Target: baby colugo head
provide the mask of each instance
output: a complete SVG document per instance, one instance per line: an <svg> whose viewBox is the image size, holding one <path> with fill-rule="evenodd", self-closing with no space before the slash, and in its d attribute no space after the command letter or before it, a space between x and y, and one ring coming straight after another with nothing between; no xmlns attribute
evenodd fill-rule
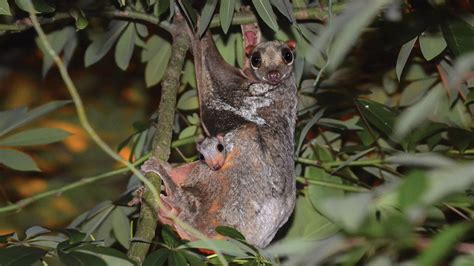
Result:
<svg viewBox="0 0 474 266"><path fill-rule="evenodd" d="M223 136L219 134L215 137L208 137L203 140L197 145L197 149L199 153L199 160L207 164L211 170L219 170L223 165L225 161L227 152L226 149Z"/></svg>
<svg viewBox="0 0 474 266"><path fill-rule="evenodd" d="M296 46L295 42L290 40L285 43L277 41L262 42L256 46L248 46L246 49L246 53L249 58L251 71L252 75L258 80L274 85L278 84L290 75L293 68L294 58L294 51Z"/></svg>

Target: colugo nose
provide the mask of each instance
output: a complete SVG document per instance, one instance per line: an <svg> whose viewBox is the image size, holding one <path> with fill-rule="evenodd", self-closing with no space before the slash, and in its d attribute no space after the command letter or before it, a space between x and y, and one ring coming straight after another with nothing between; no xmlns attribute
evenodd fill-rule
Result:
<svg viewBox="0 0 474 266"><path fill-rule="evenodd" d="M271 83L276 83L280 81L281 76L280 72L276 70L272 70L267 73L267 77L268 81L273 82Z"/></svg>

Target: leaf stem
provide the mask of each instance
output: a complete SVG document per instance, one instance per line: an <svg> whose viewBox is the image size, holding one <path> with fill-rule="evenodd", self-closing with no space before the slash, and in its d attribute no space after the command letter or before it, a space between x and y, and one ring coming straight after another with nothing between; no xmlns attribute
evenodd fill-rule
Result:
<svg viewBox="0 0 474 266"><path fill-rule="evenodd" d="M353 161L348 163L345 161L324 162L320 162L320 161L303 158L296 158L296 162L302 163L308 165L319 167L319 168L328 169L337 167L341 165L346 164L346 166L379 166L386 163L381 159L363 160Z"/></svg>
<svg viewBox="0 0 474 266"><path fill-rule="evenodd" d="M311 179L304 177L296 177L297 182L299 182L303 184L310 184L324 187L338 189L347 191L352 192L369 192L370 190L366 188L356 187L348 185L341 184L330 182L318 180Z"/></svg>

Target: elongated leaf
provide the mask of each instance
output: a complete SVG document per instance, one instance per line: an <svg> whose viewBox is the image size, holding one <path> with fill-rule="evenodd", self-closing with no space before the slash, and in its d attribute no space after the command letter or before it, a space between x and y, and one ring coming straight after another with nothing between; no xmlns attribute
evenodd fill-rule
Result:
<svg viewBox="0 0 474 266"><path fill-rule="evenodd" d="M58 252L59 254L60 261L65 265L85 265L102 266L106 266L107 264L106 262L97 256L83 252L77 252L73 251L75 252L66 253L62 252Z"/></svg>
<svg viewBox="0 0 474 266"><path fill-rule="evenodd" d="M395 135L400 139L402 138L414 128L419 125L425 120L429 118L433 113L433 109L444 95L444 90L443 86L439 83L421 100L418 103L407 109L400 115L396 123L395 128Z"/></svg>
<svg viewBox="0 0 474 266"><path fill-rule="evenodd" d="M69 136L70 136L70 133L61 129L57 128L39 128L33 129L26 130L4 138L0 140L0 146L25 146L47 144L60 141Z"/></svg>
<svg viewBox="0 0 474 266"><path fill-rule="evenodd" d="M442 25L442 29L444 37L450 50L456 55L460 55L474 50L474 46L472 45L474 42L474 27L462 20L457 18L453 18L447 22Z"/></svg>
<svg viewBox="0 0 474 266"><path fill-rule="evenodd" d="M401 80L401 76L404 68L415 43L418 37L416 37L404 44L401 48L398 55L396 65L396 71L397 77L399 81Z"/></svg>
<svg viewBox="0 0 474 266"><path fill-rule="evenodd" d="M399 188L398 199L401 208L405 209L411 206L418 201L423 194L428 182L426 176L422 171L416 171L409 174L404 180L404 181Z"/></svg>
<svg viewBox="0 0 474 266"><path fill-rule="evenodd" d="M176 266L187 265L187 262L183 252L182 251L178 251L172 250L169 255L168 257L168 261L170 266Z"/></svg>
<svg viewBox="0 0 474 266"><path fill-rule="evenodd" d="M292 225L289 230L284 240L284 241L295 240L295 239L302 240L319 240L324 239L331 236L336 233L340 228L337 226L327 218L312 207L310 200L306 197L298 197L295 210L294 219Z"/></svg>
<svg viewBox="0 0 474 266"><path fill-rule="evenodd" d="M439 55L447 46L447 44L440 31L437 27L436 29L429 29L422 33L419 38L420 48L425 59L429 61Z"/></svg>
<svg viewBox="0 0 474 266"><path fill-rule="evenodd" d="M459 224L457 225L451 226L439 233L433 240L430 244L428 248L417 258L417 265L437 265L443 257L448 255L452 247L467 233L470 228L469 224Z"/></svg>
<svg viewBox="0 0 474 266"><path fill-rule="evenodd" d="M300 152L302 144L307 134L311 128L312 127L313 127L322 116L324 113L325 109L322 109L317 112L305 126L302 131L299 139L296 151L296 155L298 156Z"/></svg>
<svg viewBox="0 0 474 266"><path fill-rule="evenodd" d="M191 242L181 245L178 249L197 248L206 249L219 251L225 254L226 254L234 256L246 256L245 252L240 249L240 247L231 242L227 240L199 240Z"/></svg>
<svg viewBox="0 0 474 266"><path fill-rule="evenodd" d="M425 206L438 202L444 198L455 193L462 192L474 184L474 164L458 164L451 166L442 168L431 171L428 174L428 183L426 190L418 204ZM449 181L455 177L452 183Z"/></svg>
<svg viewBox="0 0 474 266"><path fill-rule="evenodd" d="M7 0L0 0L0 15L6 15L11 16L11 13L9 5Z"/></svg>
<svg viewBox="0 0 474 266"><path fill-rule="evenodd" d="M41 171L38 167L37 165L32 158L28 155L22 152L16 150L6 149L0 149L0 164L3 164L8 167L16 170L23 171Z"/></svg>
<svg viewBox="0 0 474 266"><path fill-rule="evenodd" d="M278 10L278 11L286 17L287 17L288 21L293 24L295 21L293 14L293 8L289 0L271 0L271 2Z"/></svg>
<svg viewBox="0 0 474 266"><path fill-rule="evenodd" d="M128 258L125 254L113 248L93 245L86 245L75 249L75 252L88 254L96 256L105 262L106 262L106 265L134 266L135 265L132 260Z"/></svg>
<svg viewBox="0 0 474 266"><path fill-rule="evenodd" d="M201 16L198 22L198 32L199 36L202 36L208 27L211 20L212 20L217 4L218 0L208 0L210 1L206 1L206 3L202 11Z"/></svg>
<svg viewBox="0 0 474 266"><path fill-rule="evenodd" d="M12 247L0 249L0 265L5 266L29 265L31 265L38 261L45 255L47 251L40 249L31 247L21 246L12 246Z"/></svg>
<svg viewBox="0 0 474 266"><path fill-rule="evenodd" d="M147 38L149 34L149 32L147 26L139 23L134 23L136 30L136 31L140 37L145 38Z"/></svg>
<svg viewBox="0 0 474 266"><path fill-rule="evenodd" d="M151 59L147 64L145 70L145 80L147 87L155 86L162 78L168 65L169 60L171 55L171 45L167 42L163 42L160 49Z"/></svg>
<svg viewBox="0 0 474 266"><path fill-rule="evenodd" d="M67 100L62 101L53 101L38 107L37 107L26 113L27 108L14 109L16 110L11 112L5 113L0 113L0 136L1 136L29 122L63 106L71 102L71 101ZM2 119L2 116L7 118ZM4 120L2 125L1 121Z"/></svg>
<svg viewBox="0 0 474 266"><path fill-rule="evenodd" d="M28 109L27 107L19 107L17 108L16 108L0 112L0 136L5 133L8 133L6 132L2 132L2 131L6 130L13 125L22 117L27 113Z"/></svg>
<svg viewBox="0 0 474 266"><path fill-rule="evenodd" d="M276 19L276 16L273 10L269 0L252 0L252 2L259 16L273 31L277 32L279 29Z"/></svg>
<svg viewBox="0 0 474 266"><path fill-rule="evenodd" d="M164 265L164 264L168 258L169 254L170 256L170 251L167 249L160 249L158 250L157 250L148 255L143 263L143 266L159 266Z"/></svg>
<svg viewBox="0 0 474 266"><path fill-rule="evenodd" d="M128 218L121 209L121 207L116 207L112 213L112 225L114 234L120 244L128 250L130 246L130 227L129 223L130 223Z"/></svg>
<svg viewBox="0 0 474 266"><path fill-rule="evenodd" d="M342 227L350 231L352 230L356 230L362 225L364 221L367 217L369 213L369 208L372 195L368 193L359 194L343 197L337 197L330 199L325 200L321 205L321 212ZM336 212L333 210L339 210Z"/></svg>
<svg viewBox="0 0 474 266"><path fill-rule="evenodd" d="M127 27L122 34L117 43L115 51L115 59L117 66L123 70L127 69L134 50L136 34L135 29L134 23L129 23Z"/></svg>
<svg viewBox="0 0 474 266"><path fill-rule="evenodd" d="M177 104L177 108L181 110L194 110L198 109L199 106L197 94L195 90L188 90L190 91L186 91L179 99Z"/></svg>
<svg viewBox="0 0 474 266"><path fill-rule="evenodd" d="M59 55L64 48L66 44L72 37L75 33L74 27L65 27L63 29L49 33L47 36L48 41L50 42L51 46L56 53ZM53 64L53 59L45 49L42 42L39 40L39 36L35 40L38 46L42 52L44 56L43 60L42 73L43 78L47 73Z"/></svg>
<svg viewBox="0 0 474 266"><path fill-rule="evenodd" d="M54 12L55 8L47 3L43 0L15 0L16 5L21 9L26 12L39 13L45 12L46 13Z"/></svg>
<svg viewBox="0 0 474 266"><path fill-rule="evenodd" d="M125 27L129 24L129 22L117 20L113 20L110 24L107 32L101 35L95 40L90 44L86 51L84 61L85 59L85 68L97 62L111 49L113 45L120 36Z"/></svg>
<svg viewBox="0 0 474 266"><path fill-rule="evenodd" d="M434 77L430 78L418 80L411 83L406 87L404 89L401 95L399 105L402 106L409 106L415 103L423 97L430 88L434 85L438 78Z"/></svg>
<svg viewBox="0 0 474 266"><path fill-rule="evenodd" d="M216 232L222 235L235 239L241 240L245 240L245 238L240 232L235 229L231 227L224 226L220 226L216 228Z"/></svg>
<svg viewBox="0 0 474 266"><path fill-rule="evenodd" d="M227 33L232 21L234 13L235 4L235 0L221 0L220 3L220 8L219 13L221 24L222 30L226 33Z"/></svg>
<svg viewBox="0 0 474 266"><path fill-rule="evenodd" d="M362 112L368 121L387 136L391 136L393 133L393 127L395 120L395 113L386 106L376 102L364 99L357 99L356 101L359 105Z"/></svg>

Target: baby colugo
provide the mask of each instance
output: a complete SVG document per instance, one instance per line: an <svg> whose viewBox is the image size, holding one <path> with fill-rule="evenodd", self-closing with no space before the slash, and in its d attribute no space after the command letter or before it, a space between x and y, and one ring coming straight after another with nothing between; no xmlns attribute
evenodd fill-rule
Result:
<svg viewBox="0 0 474 266"><path fill-rule="evenodd" d="M205 138L197 144L197 149L199 153L199 160L207 164L211 170L215 171L220 169L224 164L227 154L227 150L226 146L224 142L224 138L222 134L219 134L215 137L209 137Z"/></svg>

